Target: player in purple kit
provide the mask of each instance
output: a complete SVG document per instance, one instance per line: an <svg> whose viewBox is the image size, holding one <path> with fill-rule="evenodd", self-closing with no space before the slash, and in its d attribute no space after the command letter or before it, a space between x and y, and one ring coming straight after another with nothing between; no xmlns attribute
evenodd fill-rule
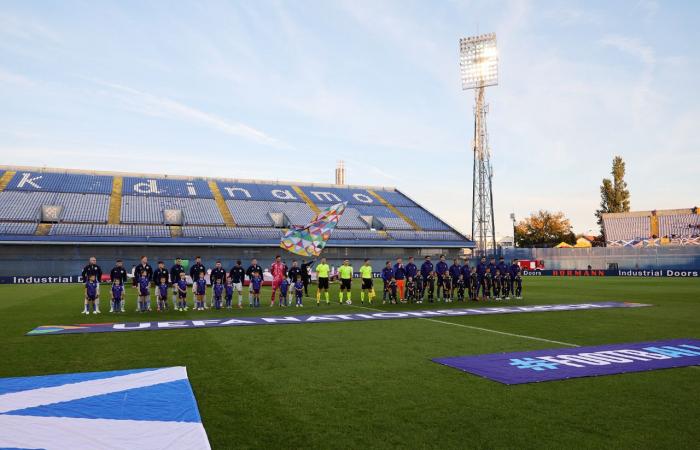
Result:
<svg viewBox="0 0 700 450"><path fill-rule="evenodd" d="M515 258L509 269L510 275L510 279L511 287L510 289L511 293L515 299L522 299L522 282L521 269L517 258Z"/></svg>
<svg viewBox="0 0 700 450"><path fill-rule="evenodd" d="M166 277L160 277L159 283L157 286L157 310L158 312L167 310L168 304L167 306L168 285Z"/></svg>
<svg viewBox="0 0 700 450"><path fill-rule="evenodd" d="M186 296L187 298L187 286L186 275L184 271L179 273L179 279L177 282L178 300L177 307L178 311L184 311L188 310Z"/></svg>
<svg viewBox="0 0 700 450"><path fill-rule="evenodd" d="M439 299L440 293L443 289L441 289L444 285L443 277L447 274L448 270L448 266L445 260L445 256L443 253L439 258L439 262L435 266L435 271L437 278L437 284L438 288L436 297ZM444 301L444 295L443 298Z"/></svg>
<svg viewBox="0 0 700 450"><path fill-rule="evenodd" d="M221 279L217 278L213 286L213 305L216 310L221 309L222 303L222 299L224 291L224 286Z"/></svg>
<svg viewBox="0 0 700 450"><path fill-rule="evenodd" d="M288 297L290 284L288 279L285 277L280 284L280 301L279 305L282 306L287 307L288 305ZM283 305L281 304L284 303Z"/></svg>
<svg viewBox="0 0 700 450"><path fill-rule="evenodd" d="M125 311L122 308L122 303L124 295L125 290L120 278L115 278L111 287L111 312L116 313Z"/></svg>
<svg viewBox="0 0 700 450"><path fill-rule="evenodd" d="M96 276L94 274L89 276L88 280L85 284L85 292L84 309L83 314L90 314L90 306L92 306L92 310L94 314L100 314L99 305L99 284L96 280Z"/></svg>
<svg viewBox="0 0 700 450"><path fill-rule="evenodd" d="M138 296L138 301L139 311L143 312L147 311L148 307L147 303L150 296L150 279L146 270L143 270L138 278L137 282Z"/></svg>
<svg viewBox="0 0 700 450"><path fill-rule="evenodd" d="M293 286L295 294L296 300L296 307L303 307L303 301L304 285L300 275L297 275L296 280Z"/></svg>
<svg viewBox="0 0 700 450"><path fill-rule="evenodd" d="M420 273L422 280L423 288L421 292L421 302L427 289L428 278L433 271L434 267L430 256L425 256L424 262L422 264L420 268Z"/></svg>
<svg viewBox="0 0 700 450"><path fill-rule="evenodd" d="M390 261L387 261L385 266L382 270L381 274L384 286L383 293L383 304L387 303L386 302L388 296L391 301L390 283L394 276L394 272Z"/></svg>
<svg viewBox="0 0 700 450"><path fill-rule="evenodd" d="M486 291L486 286L485 275L487 266L485 257L481 257L479 262L476 267L476 269L478 284L476 292L476 299L478 299L480 290L482 296L484 298L488 295Z"/></svg>
<svg viewBox="0 0 700 450"><path fill-rule="evenodd" d="M449 294L449 299L454 299L454 295L457 288L458 281L461 274L462 269L458 258L455 258L452 265L448 269L449 276L451 279L451 291Z"/></svg>
<svg viewBox="0 0 700 450"><path fill-rule="evenodd" d="M226 280L225 289L225 294L226 306L227 310L232 308L232 304L233 292L234 290L232 281L230 276L227 276Z"/></svg>
<svg viewBox="0 0 700 450"><path fill-rule="evenodd" d="M203 311L205 306L206 283L205 276L204 272L199 272L199 277L194 284L193 288L195 291L196 304L195 307L196 310Z"/></svg>

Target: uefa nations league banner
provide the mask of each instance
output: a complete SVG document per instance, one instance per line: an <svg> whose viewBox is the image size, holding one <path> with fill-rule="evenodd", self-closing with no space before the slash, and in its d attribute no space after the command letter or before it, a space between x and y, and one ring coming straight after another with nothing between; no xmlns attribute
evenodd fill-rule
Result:
<svg viewBox="0 0 700 450"><path fill-rule="evenodd" d="M689 278L700 277L700 269L630 269L608 270L585 270L563 269L555 270L523 270L522 275L527 277L544 276L573 277L609 277L613 276L628 277L640 277L651 278L660 277Z"/></svg>
<svg viewBox="0 0 700 450"><path fill-rule="evenodd" d="M432 359L438 363L509 385L634 372L689 366L700 365L700 339L674 339L659 341L531 351L441 358Z"/></svg>
<svg viewBox="0 0 700 450"><path fill-rule="evenodd" d="M44 335L111 332L146 331L176 329L187 329L268 325L351 322L358 321L427 318L480 315L565 311L588 310L615 308L631 308L651 306L647 304L628 302L597 302L591 303L517 306L462 308L392 312L333 314L299 315L287 316L277 315L258 317L245 316L215 319L152 321L129 323L102 323L63 325L50 325L40 326L28 332L29 336Z"/></svg>

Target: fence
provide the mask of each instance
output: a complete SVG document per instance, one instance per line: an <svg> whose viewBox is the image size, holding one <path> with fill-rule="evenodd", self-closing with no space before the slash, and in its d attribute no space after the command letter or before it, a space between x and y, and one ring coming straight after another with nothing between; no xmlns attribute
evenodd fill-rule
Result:
<svg viewBox="0 0 700 450"><path fill-rule="evenodd" d="M695 269L700 268L700 246L665 246L643 248L621 247L614 248L608 247L578 248L569 249L541 248L531 248L502 249L502 255L507 259L517 258L532 260L544 260L545 269L586 269L589 265L594 269L607 269L612 264L616 264L621 269L653 269L657 268L678 269Z"/></svg>

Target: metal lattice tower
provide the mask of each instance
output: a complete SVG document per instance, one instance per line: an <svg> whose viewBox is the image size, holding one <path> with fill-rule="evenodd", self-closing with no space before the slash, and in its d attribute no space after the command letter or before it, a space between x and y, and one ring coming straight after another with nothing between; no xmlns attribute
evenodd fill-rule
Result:
<svg viewBox="0 0 700 450"><path fill-rule="evenodd" d="M476 105L474 111L475 116L473 149L474 155L473 170L472 227L472 238L477 244L480 254L495 253L496 248L495 235L495 227L493 209L492 178L492 168L490 160L490 150L486 122L486 116L488 112L488 105L484 101L484 88L482 87L476 90Z"/></svg>
<svg viewBox="0 0 700 450"><path fill-rule="evenodd" d="M463 90L475 90L474 129L473 150L474 154L473 171L472 214L472 239L477 243L477 252L482 255L496 252L494 211L493 213L492 168L490 160L491 153L488 140L486 121L488 106L485 102L485 87L498 85L498 54L496 44L496 37L494 33L483 35L460 39L460 67Z"/></svg>

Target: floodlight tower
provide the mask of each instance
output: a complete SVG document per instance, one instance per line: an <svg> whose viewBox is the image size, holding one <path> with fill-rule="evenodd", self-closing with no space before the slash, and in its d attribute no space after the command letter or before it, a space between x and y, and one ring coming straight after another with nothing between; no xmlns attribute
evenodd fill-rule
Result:
<svg viewBox="0 0 700 450"><path fill-rule="evenodd" d="M473 150L474 154L473 171L472 226L472 238L477 244L477 251L482 255L496 251L495 228L493 209L492 178L492 170L486 122L488 107L484 100L485 88L489 86L494 86L498 84L498 57L496 37L495 33L481 35L460 39L460 67L462 86L462 90L475 90L474 129Z"/></svg>

